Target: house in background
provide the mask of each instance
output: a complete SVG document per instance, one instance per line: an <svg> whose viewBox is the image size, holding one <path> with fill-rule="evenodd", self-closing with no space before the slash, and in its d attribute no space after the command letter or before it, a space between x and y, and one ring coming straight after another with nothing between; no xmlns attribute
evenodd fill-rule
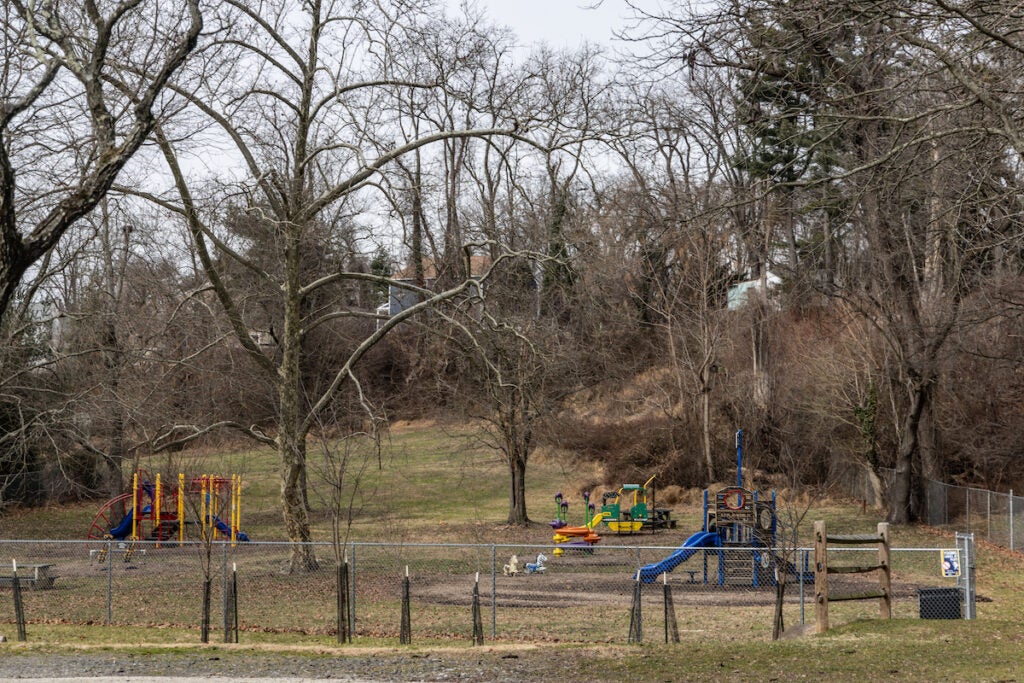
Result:
<svg viewBox="0 0 1024 683"><path fill-rule="evenodd" d="M421 295L414 291L402 287L400 283L406 283L411 285L415 282L414 269L410 264L392 276L393 283L389 285L387 302L379 306L376 310L378 316L385 317L391 317L407 309L421 301ZM483 275L491 265L491 257L484 255L470 256L470 277L475 279ZM424 287L432 292L437 279L437 269L435 263L432 259L425 259L423 264L424 282Z"/></svg>
<svg viewBox="0 0 1024 683"><path fill-rule="evenodd" d="M737 310L744 306L751 298L750 294L760 292L763 286L767 288L766 294L770 297L772 292L781 282L781 278L769 271L765 276L762 283L762 278L749 279L735 284L729 287L727 294L727 306L728 310Z"/></svg>

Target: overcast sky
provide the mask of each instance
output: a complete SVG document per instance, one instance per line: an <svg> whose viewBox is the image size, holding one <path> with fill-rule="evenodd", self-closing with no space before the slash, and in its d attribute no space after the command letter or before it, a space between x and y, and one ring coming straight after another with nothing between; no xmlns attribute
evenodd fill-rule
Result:
<svg viewBox="0 0 1024 683"><path fill-rule="evenodd" d="M598 0L477 0L494 22L511 27L524 45L544 40L553 47L573 47L580 44L584 39L609 45L612 41L612 31L625 25L628 10L623 0L603 0L597 8L587 8ZM453 7L458 7L458 0L448 0Z"/></svg>

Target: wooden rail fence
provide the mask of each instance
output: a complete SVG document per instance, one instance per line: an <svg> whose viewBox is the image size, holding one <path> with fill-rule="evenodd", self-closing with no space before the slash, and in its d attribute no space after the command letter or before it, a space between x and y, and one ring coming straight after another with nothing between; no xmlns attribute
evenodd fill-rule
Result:
<svg viewBox="0 0 1024 683"><path fill-rule="evenodd" d="M827 535L825 521L816 521L814 525L815 559L816 633L825 633L829 627L829 602L879 599L880 618L891 618L892 614L889 527L887 523L879 523L875 534L853 535ZM878 564L855 566L828 566L828 544L848 546L878 544ZM829 595L828 574L848 574L878 572L879 590L838 595Z"/></svg>

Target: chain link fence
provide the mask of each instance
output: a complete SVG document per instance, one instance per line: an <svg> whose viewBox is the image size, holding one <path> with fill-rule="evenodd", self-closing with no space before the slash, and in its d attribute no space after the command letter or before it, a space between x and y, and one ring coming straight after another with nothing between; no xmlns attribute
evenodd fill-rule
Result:
<svg viewBox="0 0 1024 683"><path fill-rule="evenodd" d="M346 547L350 576L349 614L356 638L396 639L400 636L403 580L408 571L410 582L412 639L470 640L472 636L471 600L478 584L484 633L489 639L531 642L623 642L629 634L638 572L641 577L641 605L649 639L658 637L670 618L664 613L665 585L671 590L675 625L680 634L769 636L779 580L784 587L783 616L788 627L814 620L813 549L694 548L622 546L569 549L556 558L551 546L398 544L358 543ZM203 580L208 576L212 584L211 628L215 632L233 620L226 587L237 583L237 618L241 632L287 633L329 636L336 633L338 575L335 548L327 543L313 546L320 568L304 573L288 573L291 545L284 543L190 545L110 542L0 541L0 558L17 560L25 614L29 624L99 624L200 629ZM950 588L965 596L954 580L941 577L939 548L893 549L893 604L895 617L917 617L921 611L920 590ZM835 606L831 622L877 617L876 605L846 603ZM9 570L6 587L0 574L0 623L13 623ZM845 576L837 590L855 590L872 580ZM835 564L860 549L836 550ZM648 565L672 571L639 572Z"/></svg>
<svg viewBox="0 0 1024 683"><path fill-rule="evenodd" d="M948 484L935 480L928 479L924 481L925 509L925 523L943 529L975 534L979 538L997 545L1018 551L1024 549L1024 497L1015 495L1012 489L1006 494L979 488ZM896 472L889 468L880 468L879 473L883 489L882 500L878 499L862 467L844 471L842 481L848 494L871 505L886 504L886 492L891 486Z"/></svg>
<svg viewBox="0 0 1024 683"><path fill-rule="evenodd" d="M972 533L989 542L1014 550L1024 549L1024 497L1014 495L1012 491L1004 494L983 489L959 486L928 480L926 484L927 510L927 523L933 526Z"/></svg>

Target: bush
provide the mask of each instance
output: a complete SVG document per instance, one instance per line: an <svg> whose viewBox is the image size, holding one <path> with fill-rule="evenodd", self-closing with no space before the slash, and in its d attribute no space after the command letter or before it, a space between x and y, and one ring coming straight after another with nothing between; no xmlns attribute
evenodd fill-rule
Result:
<svg viewBox="0 0 1024 683"><path fill-rule="evenodd" d="M702 486L704 473L698 449L685 447L698 442L691 427L682 421L660 416L649 415L620 421L594 421L581 418L565 417L558 419L557 429L549 429L540 437L545 443L576 454L581 457L601 462L618 481L604 482L612 487L627 482L641 483L656 473L659 488L671 486Z"/></svg>

